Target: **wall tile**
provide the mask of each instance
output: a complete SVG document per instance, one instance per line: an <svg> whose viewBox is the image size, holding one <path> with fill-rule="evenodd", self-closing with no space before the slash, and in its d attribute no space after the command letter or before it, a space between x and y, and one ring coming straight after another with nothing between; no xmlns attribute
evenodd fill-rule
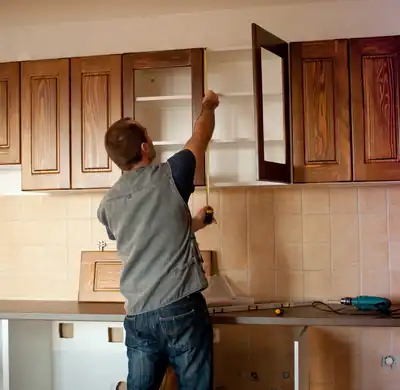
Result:
<svg viewBox="0 0 400 390"><path fill-rule="evenodd" d="M388 237L386 213L384 214L361 214L359 218L360 228L360 234L361 242L365 241L374 242L387 242Z"/></svg>
<svg viewBox="0 0 400 390"><path fill-rule="evenodd" d="M379 269L362 269L361 288L361 293L364 295L387 296L390 296L390 277L389 270L384 268Z"/></svg>
<svg viewBox="0 0 400 390"><path fill-rule="evenodd" d="M300 189L294 189L274 189L274 207L275 215L288 214L300 214L302 207L302 194Z"/></svg>
<svg viewBox="0 0 400 390"><path fill-rule="evenodd" d="M221 250L222 254L221 265L221 269L247 269L247 246L248 242L247 237L247 216L246 193L245 189L228 189L222 193L220 200L221 218L220 225L220 229L224 232L221 236Z"/></svg>
<svg viewBox="0 0 400 390"><path fill-rule="evenodd" d="M387 207L387 193L386 188L378 187L362 187L358 189L359 201L359 212L362 214L366 213L369 214L385 214Z"/></svg>
<svg viewBox="0 0 400 390"><path fill-rule="evenodd" d="M332 276L330 271L304 271L304 296L306 300L324 300L332 298Z"/></svg>
<svg viewBox="0 0 400 390"><path fill-rule="evenodd" d="M277 189L261 188L212 190L210 200L215 210L218 223L198 232L197 238L202 249L210 249L216 251L220 272L226 276L237 294L248 294L258 301L336 299L361 293L387 296L396 302L400 300L400 187L352 187L337 188L282 188ZM105 230L96 218L97 207L104 193L100 192L42 195L35 197L0 197L2 216L0 220L0 233L2 240L0 251L0 299L58 299L76 300L78 296L81 250L97 250L97 240L104 239L108 243L107 249L115 249L115 242L108 240ZM380 369L380 355L400 351L400 333L395 330L391 339L389 330L366 334L360 341L364 330L336 329L325 329L314 349L316 361L324 361L320 371L317 365L312 366L312 389L375 390L379 388L391 389L398 385L391 375ZM290 360L284 347L279 355L271 351L271 359L261 345L272 346L280 333L265 339L254 336L251 344L249 338L249 328L233 326L231 331L224 328L216 354L216 370L219 383L230 388L268 387L291 388L289 384L277 379L286 361ZM205 204L205 190L197 189L189 202L193 213ZM255 369L265 373L258 383L250 382L243 372ZM231 360L235 355L241 364L226 366L227 356ZM372 338L371 342L361 350L362 344Z"/></svg>
<svg viewBox="0 0 400 390"><path fill-rule="evenodd" d="M280 215L275 217L275 245L279 246L281 242L290 243L301 243L303 239L302 224L302 215Z"/></svg>
<svg viewBox="0 0 400 390"><path fill-rule="evenodd" d="M333 214L348 214L346 213L355 214L358 212L358 193L357 188L349 187L345 188L330 188L330 213Z"/></svg>
<svg viewBox="0 0 400 390"><path fill-rule="evenodd" d="M330 242L330 219L329 215L303 215L303 236L304 242Z"/></svg>
<svg viewBox="0 0 400 390"><path fill-rule="evenodd" d="M330 242L327 243L304 243L303 252L303 269L306 271L331 271L331 257Z"/></svg>
<svg viewBox="0 0 400 390"><path fill-rule="evenodd" d="M331 243L331 259L332 269L335 270L342 268L344 266L354 266L359 264L359 243L357 238L357 241L349 241L351 242L343 241L338 243L334 242Z"/></svg>
<svg viewBox="0 0 400 390"><path fill-rule="evenodd" d="M358 217L356 214L333 214L330 218L331 237L332 243L339 245L348 242L358 242L359 238Z"/></svg>
<svg viewBox="0 0 400 390"><path fill-rule="evenodd" d="M303 270L303 243L287 243L283 240L278 243L275 249L276 257L276 263L279 270Z"/></svg>
<svg viewBox="0 0 400 390"><path fill-rule="evenodd" d="M400 243L400 207L394 207L396 208L390 210L389 215L389 240L392 241L399 241Z"/></svg>
<svg viewBox="0 0 400 390"><path fill-rule="evenodd" d="M284 300L290 299L297 300L304 300L304 279L302 271L278 271L277 276L277 298Z"/></svg>
<svg viewBox="0 0 400 390"><path fill-rule="evenodd" d="M325 188L321 189L302 189L302 210L303 214L328 214L330 209L330 196L329 189Z"/></svg>
<svg viewBox="0 0 400 390"><path fill-rule="evenodd" d="M389 269L389 262L388 243L386 242L362 241L360 247L360 259L363 270L372 269L382 269L380 268Z"/></svg>

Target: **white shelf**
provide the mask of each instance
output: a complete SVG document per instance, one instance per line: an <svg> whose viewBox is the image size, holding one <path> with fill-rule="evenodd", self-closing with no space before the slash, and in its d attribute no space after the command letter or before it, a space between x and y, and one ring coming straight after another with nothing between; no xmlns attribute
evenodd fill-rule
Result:
<svg viewBox="0 0 400 390"><path fill-rule="evenodd" d="M158 102L169 101L186 100L190 101L193 97L190 95L169 95L165 96L142 96L135 99L136 102ZM219 93L219 91L216 91L221 99L228 98L254 97L253 92L223 92ZM264 94L264 98L271 99L282 99L282 94Z"/></svg>
<svg viewBox="0 0 400 390"><path fill-rule="evenodd" d="M169 95L165 96L144 96L138 97L134 100L137 102L154 102L182 100L191 100L193 96L189 95Z"/></svg>
<svg viewBox="0 0 400 390"><path fill-rule="evenodd" d="M220 104L216 112L216 121L214 135L209 147L210 179L213 186L269 185L257 180L257 139L254 117L253 66L251 49L241 49L216 51L207 50L207 86L220 95ZM191 76L190 67L169 68L135 71L135 91L136 97L135 118L146 126L157 150L156 162L164 162L175 153L182 149L191 136L193 127ZM285 162L285 146L283 128L282 64L280 59L263 51L262 65L263 85L264 141L263 145L266 161Z"/></svg>
<svg viewBox="0 0 400 390"><path fill-rule="evenodd" d="M226 145L241 145L250 144L252 145L256 143L256 139L250 139L242 138L240 139L223 140L215 139L211 140L210 144L211 146ZM185 145L187 141L177 141L179 140L173 141L153 141L154 146L164 147L170 146L175 147L179 147ZM264 140L264 143L268 144L272 144L274 143L279 144L284 142L284 140Z"/></svg>

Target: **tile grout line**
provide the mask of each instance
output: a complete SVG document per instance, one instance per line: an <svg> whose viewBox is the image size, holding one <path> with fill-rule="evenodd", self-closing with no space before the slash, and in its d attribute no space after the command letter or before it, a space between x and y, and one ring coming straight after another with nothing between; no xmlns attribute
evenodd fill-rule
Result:
<svg viewBox="0 0 400 390"><path fill-rule="evenodd" d="M247 275L246 286L248 295L251 295L250 289L251 281L250 283L251 275L251 269L250 248L250 244L249 235L250 237L249 228L250 225L249 222L250 215L249 210L249 190L247 187L245 190L245 194L246 216L246 243L247 271Z"/></svg>
<svg viewBox="0 0 400 390"><path fill-rule="evenodd" d="M360 285L359 289L359 293L362 294L363 290L363 264L361 252L361 233L360 212L360 207L359 203L360 193L359 194L360 189L358 186L357 191L357 214L358 234L358 252L360 268L359 271L359 281Z"/></svg>
<svg viewBox="0 0 400 390"><path fill-rule="evenodd" d="M389 193L389 189L387 188L385 189L386 195L386 229L387 237L388 261L389 281L389 291L390 297L392 294L392 278L391 271L392 267L391 260L391 250L390 229L390 210L389 197L390 199Z"/></svg>
<svg viewBox="0 0 400 390"><path fill-rule="evenodd" d="M305 300L305 290L306 292L305 284L306 280L305 276L304 263L304 249L305 245L304 238L304 230L303 201L303 193L304 189L300 189L300 198L301 196L300 203L300 207L301 227L301 234L302 252L301 250L302 256L301 262L302 276L302 299Z"/></svg>

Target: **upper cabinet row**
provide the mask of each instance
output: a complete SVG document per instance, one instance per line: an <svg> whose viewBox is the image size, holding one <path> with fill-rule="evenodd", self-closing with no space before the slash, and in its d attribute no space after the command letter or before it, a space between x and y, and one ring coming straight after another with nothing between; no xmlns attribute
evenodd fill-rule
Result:
<svg viewBox="0 0 400 390"><path fill-rule="evenodd" d="M197 163L195 185L204 185L207 161L211 184L215 186L249 184L265 181L291 183L400 180L399 143L399 70L400 37L389 37L289 43L252 24L252 48L220 51L194 49L67 59L47 60L0 64L0 164L22 164L22 189L27 190L108 188L117 180L121 173L109 160L104 149L104 133L110 124L123 116L135 117L147 128L157 150L157 161L164 161L183 146L191 135L194 121L200 114L205 85L220 94L220 105L216 112L216 126L208 157Z"/></svg>

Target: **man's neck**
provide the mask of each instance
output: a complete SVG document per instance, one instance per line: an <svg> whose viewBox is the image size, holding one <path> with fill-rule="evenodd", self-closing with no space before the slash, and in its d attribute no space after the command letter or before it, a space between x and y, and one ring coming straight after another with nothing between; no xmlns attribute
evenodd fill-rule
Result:
<svg viewBox="0 0 400 390"><path fill-rule="evenodd" d="M131 171L136 170L136 169L150 165L151 163L150 161L146 159L147 160L143 160L136 164L132 166Z"/></svg>

